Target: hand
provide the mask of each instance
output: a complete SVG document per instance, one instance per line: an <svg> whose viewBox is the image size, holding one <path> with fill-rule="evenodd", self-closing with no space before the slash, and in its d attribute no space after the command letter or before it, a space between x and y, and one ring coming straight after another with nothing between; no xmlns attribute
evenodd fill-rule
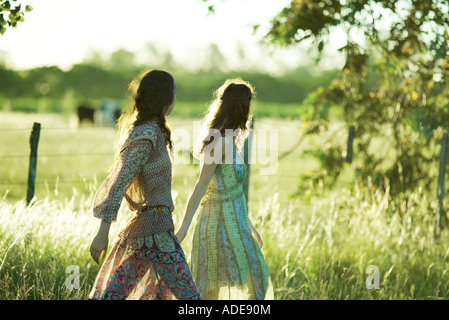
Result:
<svg viewBox="0 0 449 320"><path fill-rule="evenodd" d="M102 233L98 233L92 242L90 249L90 252L91 256L96 263L99 264L99 258L103 259L104 258L107 251L108 245L108 237L107 233L106 235Z"/></svg>

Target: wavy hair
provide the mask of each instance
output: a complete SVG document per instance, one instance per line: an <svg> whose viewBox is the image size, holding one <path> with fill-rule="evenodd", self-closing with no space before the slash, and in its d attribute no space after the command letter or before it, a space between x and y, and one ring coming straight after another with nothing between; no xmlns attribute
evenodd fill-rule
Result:
<svg viewBox="0 0 449 320"><path fill-rule="evenodd" d="M226 134L227 130L238 131L238 135L233 136L235 145L241 150L244 141L247 137L249 132L249 125L251 120L250 109L252 99L255 95L255 89L250 83L239 78L225 80L227 81L214 92L212 101L207 111L202 124L202 129L200 135L194 148L194 155L197 159L201 159L203 151L207 145L211 143L211 136L213 136L213 131L219 131L222 136Z"/></svg>
<svg viewBox="0 0 449 320"><path fill-rule="evenodd" d="M141 124L151 121L155 121L162 132L166 145L173 151L174 144L171 139L171 130L166 120L165 115L166 110L173 102L175 97L176 87L174 79L172 75L165 71L153 70L142 73L131 82L128 88L131 95L131 106L130 110L125 111L119 119L117 123L118 135L116 143L115 157L116 161L119 158L121 147L124 142L133 128Z"/></svg>

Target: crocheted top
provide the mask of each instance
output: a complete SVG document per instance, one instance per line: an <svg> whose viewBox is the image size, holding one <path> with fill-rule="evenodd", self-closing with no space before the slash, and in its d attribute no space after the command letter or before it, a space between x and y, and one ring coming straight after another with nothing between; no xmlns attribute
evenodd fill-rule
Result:
<svg viewBox="0 0 449 320"><path fill-rule="evenodd" d="M133 128L121 148L120 157L111 173L102 183L95 196L92 209L94 216L108 222L115 222L121 203L124 197L129 209L137 213L119 234L124 237L142 237L167 230L174 230L171 213L174 209L171 193L172 163L161 131L155 122L149 122ZM155 207L157 210L148 210Z"/></svg>

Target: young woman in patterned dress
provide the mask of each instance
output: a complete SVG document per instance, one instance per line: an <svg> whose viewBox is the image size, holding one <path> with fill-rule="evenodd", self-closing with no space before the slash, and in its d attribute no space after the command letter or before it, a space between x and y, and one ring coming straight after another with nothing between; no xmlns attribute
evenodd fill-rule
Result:
<svg viewBox="0 0 449 320"><path fill-rule="evenodd" d="M175 104L175 83L173 78L168 72L155 70L144 74L133 82L130 87L133 91L133 109L131 113L123 115L119 122L119 138L116 150L116 160L114 168L98 189L93 204L93 215L101 220L100 227L90 247L91 256L98 263L101 255L102 259L107 251L110 224L115 221L124 197L128 206L135 214L120 232L98 274L89 298L98 299L200 299L200 295L194 283L183 251L174 233L174 228L171 214L174 208L171 193L172 163L172 149L171 132L164 117L171 113Z"/></svg>
<svg viewBox="0 0 449 320"><path fill-rule="evenodd" d="M267 266L261 250L262 240L249 219L246 199L242 185L246 175L246 168L241 153L241 147L248 134L249 112L251 101L254 91L250 84L240 79L232 79L226 81L215 93L215 97L204 120L203 131L194 150L194 155L201 160L200 175L187 204L182 225L176 234L180 242L184 239L195 213L199 207L194 228L191 267L193 277L203 299L213 300L218 299L273 299L273 291Z"/></svg>

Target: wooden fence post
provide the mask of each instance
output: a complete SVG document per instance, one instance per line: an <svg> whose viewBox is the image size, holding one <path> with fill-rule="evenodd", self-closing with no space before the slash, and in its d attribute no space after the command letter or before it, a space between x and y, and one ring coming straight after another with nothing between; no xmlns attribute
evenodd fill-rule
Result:
<svg viewBox="0 0 449 320"><path fill-rule="evenodd" d="M348 136L347 149L346 161L349 163L352 163L353 155L353 142L355 134L355 129L353 125L352 124L349 128Z"/></svg>
<svg viewBox="0 0 449 320"><path fill-rule="evenodd" d="M443 138L441 143L441 147L439 163L439 168L438 185L437 194L439 206L439 215L438 226L441 231L442 228L442 222L443 216L445 212L444 211L443 202L445 194L445 176L446 166L448 154L448 132L444 133Z"/></svg>
<svg viewBox="0 0 449 320"><path fill-rule="evenodd" d="M246 177L244 182L243 183L243 187L246 198L248 205L249 197L249 189L250 169L250 164L251 142L252 138L255 119L255 118L253 117L251 122L249 135L248 136L244 143L244 162L246 166Z"/></svg>
<svg viewBox="0 0 449 320"><path fill-rule="evenodd" d="M37 151L40 134L41 124L39 123L34 123L32 131L30 137L30 148L31 148L29 165L28 182L26 198L26 204L29 205L34 196L35 186L36 173L37 159Z"/></svg>

